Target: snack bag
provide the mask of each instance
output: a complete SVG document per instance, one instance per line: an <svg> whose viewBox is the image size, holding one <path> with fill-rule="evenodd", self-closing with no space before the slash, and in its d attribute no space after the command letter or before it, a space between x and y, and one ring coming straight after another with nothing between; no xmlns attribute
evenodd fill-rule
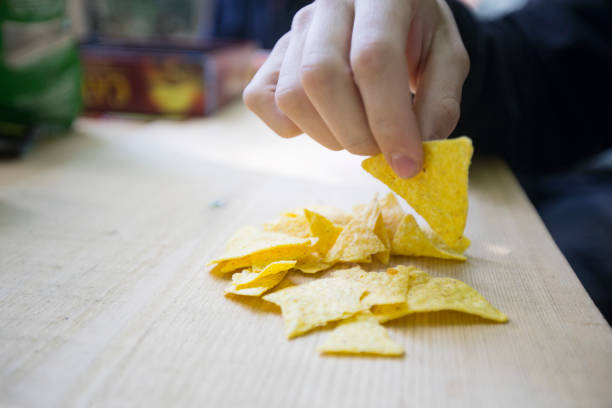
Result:
<svg viewBox="0 0 612 408"><path fill-rule="evenodd" d="M36 137L65 131L81 110L80 81L80 72L77 48L67 23L65 0L2 0L0 4L0 90L0 156L19 156Z"/></svg>

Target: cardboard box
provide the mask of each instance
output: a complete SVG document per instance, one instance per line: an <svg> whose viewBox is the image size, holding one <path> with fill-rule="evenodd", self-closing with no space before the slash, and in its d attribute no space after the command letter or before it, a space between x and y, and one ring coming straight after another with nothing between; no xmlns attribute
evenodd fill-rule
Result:
<svg viewBox="0 0 612 408"><path fill-rule="evenodd" d="M208 115L241 93L253 74L251 67L256 48L253 43L247 42L224 41L201 45L188 45L172 43L160 43L153 45L100 42L83 43L80 48L83 74L83 99L85 112L120 112L185 116L199 116Z"/></svg>

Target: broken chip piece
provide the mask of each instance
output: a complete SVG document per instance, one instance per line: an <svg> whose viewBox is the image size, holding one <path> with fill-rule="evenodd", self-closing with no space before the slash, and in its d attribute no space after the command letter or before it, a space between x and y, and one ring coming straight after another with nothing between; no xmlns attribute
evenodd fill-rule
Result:
<svg viewBox="0 0 612 408"><path fill-rule="evenodd" d="M277 261L269 264L262 268L253 267L253 271L246 270L232 275L232 283L224 292L248 296L259 296L277 285L284 277L289 270L296 265L296 261Z"/></svg>
<svg viewBox="0 0 612 408"><path fill-rule="evenodd" d="M431 312L447 310L457 311L478 316L487 319L499 322L508 322L507 316L495 308L477 291L463 282L452 278L435 278L426 273L415 268L411 270L412 276L405 302L392 304L376 305L371 308L372 314L382 323L414 313L421 312Z"/></svg>
<svg viewBox="0 0 612 408"><path fill-rule="evenodd" d="M240 272L232 274L232 283L225 289L225 293L247 296L260 296L280 283L287 273L287 270L263 277L260 277L258 273L247 270L244 270Z"/></svg>
<svg viewBox="0 0 612 408"><path fill-rule="evenodd" d="M306 208L304 212L312 234L315 237L319 239L314 245L314 247L320 255L325 256L329 250L334 244L343 229L335 225L328 219L322 215Z"/></svg>
<svg viewBox="0 0 612 408"><path fill-rule="evenodd" d="M389 236L389 240L392 241L394 235L405 213L401 207L393 193L389 193L379 200L383 220Z"/></svg>
<svg viewBox="0 0 612 408"><path fill-rule="evenodd" d="M383 220L382 214L378 200L379 199L375 196L373 200L367 205L356 206L354 210L355 217L361 219L375 234L384 245L384 250L372 255L383 264L388 264L391 250L391 245L388 233Z"/></svg>
<svg viewBox="0 0 612 408"><path fill-rule="evenodd" d="M288 338L292 338L332 321L343 319L369 307L359 300L366 291L366 286L357 281L339 278L323 278L308 283L279 290L264 296L264 300L274 303L281 307L282 314L285 325L285 333Z"/></svg>
<svg viewBox="0 0 612 408"><path fill-rule="evenodd" d="M330 268L334 264L332 263L325 262L323 258L316 252L312 252L312 253L300 258L296 264L295 269L307 274L313 274Z"/></svg>
<svg viewBox="0 0 612 408"><path fill-rule="evenodd" d="M325 258L325 262L331 263L342 262L371 262L371 255L385 251L385 246L370 227L360 219L356 218L345 226L332 247L328 252Z"/></svg>
<svg viewBox="0 0 612 408"><path fill-rule="evenodd" d="M386 356L400 356L404 354L403 347L394 342L389 336L385 328L379 324L376 318L369 311L364 311L338 323L337 327L333 330L322 344L317 348L321 353L360 354L372 354Z"/></svg>
<svg viewBox="0 0 612 408"><path fill-rule="evenodd" d="M280 260L297 260L307 255L312 249L313 242L317 242L315 238L300 238L281 233L269 231L254 227L247 227L238 231L228 242L223 256L210 262L209 264L218 264L218 270L221 272L229 272L241 268L252 266L264 266L272 262Z"/></svg>
<svg viewBox="0 0 612 408"><path fill-rule="evenodd" d="M358 266L332 272L331 276L339 278L350 279L363 283L367 289L367 293L361 301L369 306L405 302L410 281L410 275L409 271L390 268L382 272L369 272L365 271Z"/></svg>
<svg viewBox="0 0 612 408"><path fill-rule="evenodd" d="M303 210L284 212L282 215L275 220L264 224L262 228L266 231L283 233L292 236L300 238L307 238L312 236L309 224L304 214Z"/></svg>
<svg viewBox="0 0 612 408"><path fill-rule="evenodd" d="M492 306L483 296L470 286L461 281L450 278L432 278L424 284L412 287L408 294L407 303L411 312L429 312L445 310L450 310L462 312L479 316L483 318L499 322L508 322L508 317Z"/></svg>
<svg viewBox="0 0 612 408"><path fill-rule="evenodd" d="M380 180L400 196L419 214L426 220L433 230L437 232L450 248L458 248L457 243L461 238L465 227L468 208L468 170L473 150L472 141L465 136L454 139L423 142L424 156L424 161L422 169L415 177L408 179L402 179L396 175L386 161L382 154L364 160L361 165L365 170Z"/></svg>
<svg viewBox="0 0 612 408"><path fill-rule="evenodd" d="M423 231L417 223L413 215L409 214L405 214L393 238L392 245L392 254L410 256L422 256L465 261L466 257L462 254L453 251L449 248L437 237L433 231Z"/></svg>
<svg viewBox="0 0 612 408"><path fill-rule="evenodd" d="M340 226L344 226L348 224L352 219L352 215L341 209L336 207L324 205L314 205L308 207L309 210L317 213L322 215L333 223Z"/></svg>

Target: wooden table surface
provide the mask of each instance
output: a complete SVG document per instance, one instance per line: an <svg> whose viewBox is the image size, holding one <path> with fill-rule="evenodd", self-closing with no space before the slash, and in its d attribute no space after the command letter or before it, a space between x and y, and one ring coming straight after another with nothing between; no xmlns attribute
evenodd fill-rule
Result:
<svg viewBox="0 0 612 408"><path fill-rule="evenodd" d="M235 300L222 296L227 281L209 274L204 264L222 251L225 240L239 227L269 220L283 210L310 204L332 204L349 209L354 204L369 201L375 192L384 192L386 188L360 169L360 158L322 150L306 138L281 141L238 104L207 120L139 123L122 120L79 120L74 135L42 144L24 160L0 164L0 405L32 407L108 406L117 407L322 407L612 407L612 332L584 290L510 172L500 161L477 162L472 167L467 235L472 239L468 263L403 258L400 262L417 264L434 275L454 277L468 282L511 318L507 325L490 324L473 317L451 312L408 316L388 325L391 337L405 346L406 357L398 359L319 356L315 349L327 332L323 330L289 341L284 338L279 308L258 299Z"/></svg>

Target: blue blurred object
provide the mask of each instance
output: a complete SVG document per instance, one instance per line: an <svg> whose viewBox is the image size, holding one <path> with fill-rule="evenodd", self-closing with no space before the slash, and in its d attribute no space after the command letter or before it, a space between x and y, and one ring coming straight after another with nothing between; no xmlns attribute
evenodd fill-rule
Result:
<svg viewBox="0 0 612 408"><path fill-rule="evenodd" d="M215 9L215 23L213 35L217 37L241 38L255 40L264 48L271 49L279 38L290 29L293 16L298 10L311 2L303 0L218 0Z"/></svg>

